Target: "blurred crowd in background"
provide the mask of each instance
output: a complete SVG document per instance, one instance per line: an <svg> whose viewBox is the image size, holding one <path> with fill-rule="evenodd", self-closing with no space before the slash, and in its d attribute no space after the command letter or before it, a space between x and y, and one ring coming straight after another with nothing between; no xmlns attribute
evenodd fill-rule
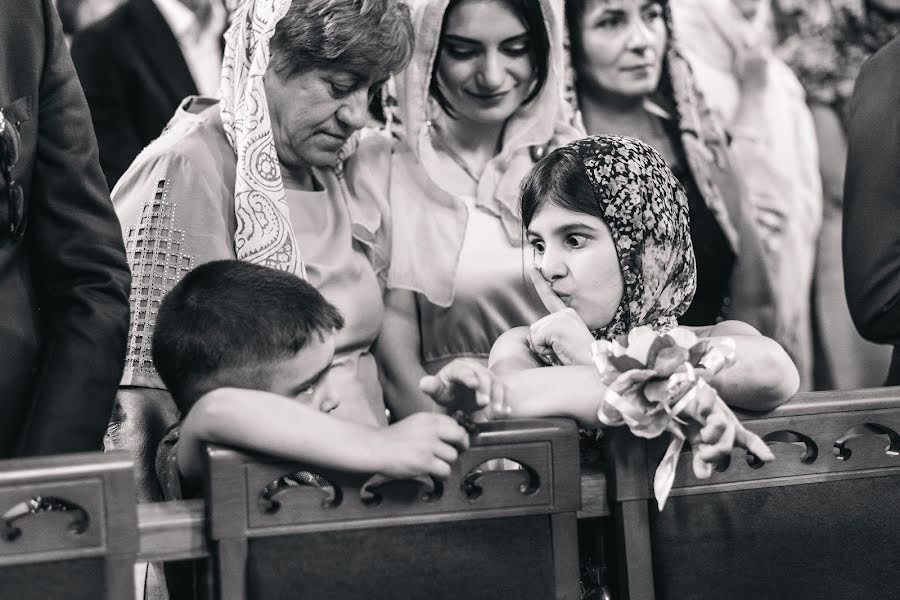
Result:
<svg viewBox="0 0 900 600"><path fill-rule="evenodd" d="M900 3L887 0L671 0L672 19L681 46L708 105L717 113L730 139L763 246L765 264L784 309L784 332L776 338L788 347L801 372L803 389L852 389L883 384L892 349L863 340L853 325L845 298L841 248L841 218L847 145L845 123L847 104L863 61L900 33ZM101 163L111 189L142 147L157 136L182 97L193 94L215 95L220 57L215 53L230 9L214 0L55 0L91 110L99 141ZM140 85L140 74L115 72L107 54L133 50L115 47L140 36L143 27L157 57L145 57L151 70L155 61L170 85L164 89L148 90L123 113L121 96L130 85ZM372 121L384 120L383 95L373 103ZM159 32L176 22L174 37ZM176 53L180 49L186 60L179 62Z"/></svg>

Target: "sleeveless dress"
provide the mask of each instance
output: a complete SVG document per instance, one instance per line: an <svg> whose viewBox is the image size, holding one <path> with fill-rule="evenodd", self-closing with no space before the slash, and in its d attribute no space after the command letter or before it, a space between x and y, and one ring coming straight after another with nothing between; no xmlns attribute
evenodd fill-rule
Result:
<svg viewBox="0 0 900 600"><path fill-rule="evenodd" d="M522 240L511 240L499 217L483 207L476 206L474 182L457 180L453 173L440 172L438 155L430 144L420 144L423 165L436 184L452 194L458 202L465 205L468 215L456 276L456 288L453 303L447 308L437 306L417 293L416 300L419 317L422 363L427 372L433 374L454 358L463 357L474 358L486 364L493 344L499 336L512 328L531 324L547 314L526 276L525 267L533 262L531 249L522 247ZM472 193L452 193L461 191Z"/></svg>
<svg viewBox="0 0 900 600"><path fill-rule="evenodd" d="M531 251L509 244L498 218L484 210L474 206L474 199L465 198L469 217L458 267L454 303L449 307L443 308L430 303L421 295L416 296L420 320L420 330L423 365L427 372L434 373L451 360L458 357L471 357L486 363L492 346L499 336L514 327L529 325L548 313L526 279L524 267L531 262Z"/></svg>
<svg viewBox="0 0 900 600"><path fill-rule="evenodd" d="M337 334L335 341L335 357L329 370L318 386L317 394L327 387L341 398L341 403L332 413L339 418L361 422L361 415L368 417L362 421L381 426L387 425L382 392L374 357L370 350L381 328L384 310L380 285L362 244L351 236L351 220L348 207L340 198L331 197L327 191L302 191L286 189L286 199L289 205L292 224L297 241L303 249L309 283L340 311L346 324Z"/></svg>
<svg viewBox="0 0 900 600"><path fill-rule="evenodd" d="M561 4L550 0L538 0L550 43L547 79L535 97L515 111L505 122L498 150L475 179L434 152L441 139L430 139L449 118L430 93L432 77L439 54L441 31L449 4L446 0L423 0L409 3L417 46L408 67L387 86L389 127L410 151L396 156L407 163L407 172L422 175L410 191L432 220L430 236L439 236L445 244L434 260L439 267L450 263L457 269L451 281L455 292L439 306L416 295L422 365L431 374L455 357L471 357L486 363L494 340L511 328L531 324L547 313L526 279L523 266L532 264L530 249L523 254L521 224L518 214L519 182L533 165L536 156L579 137L579 132L571 125L559 92L565 59ZM432 209L437 205L445 214ZM399 245L392 243L392 254Z"/></svg>

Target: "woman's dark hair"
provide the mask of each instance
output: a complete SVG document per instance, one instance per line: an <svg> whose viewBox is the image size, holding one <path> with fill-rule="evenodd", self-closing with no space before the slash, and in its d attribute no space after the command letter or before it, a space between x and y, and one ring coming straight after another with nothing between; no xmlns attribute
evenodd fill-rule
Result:
<svg viewBox="0 0 900 600"><path fill-rule="evenodd" d="M605 220L601 206L597 199L591 182L586 174L583 162L575 148L569 146L565 146L555 150L534 165L522 181L520 197L520 208L523 225L527 229L537 211L547 202L571 211L586 214Z"/></svg>
<svg viewBox="0 0 900 600"><path fill-rule="evenodd" d="M583 48L580 33L582 20L588 4L595 0L565 0L565 20L569 37L570 58L573 69L577 69L577 65L583 61Z"/></svg>
<svg viewBox="0 0 900 600"><path fill-rule="evenodd" d="M533 65L533 73L536 79L536 84L523 103L527 103L534 99L541 91L547 80L550 66L550 40L544 21L544 17L539 0L503 0L513 11L523 24L530 35L530 49L529 56ZM456 112L443 93L437 79L437 68L433 68L429 89L430 94L444 111L452 118L456 118ZM436 55L436 63L440 60L443 49L443 38L448 18L454 8L464 0L450 0L444 14Z"/></svg>
<svg viewBox="0 0 900 600"><path fill-rule="evenodd" d="M184 416L201 395L218 387L234 387L266 390L276 363L295 356L315 336L321 339L344 325L343 317L314 287L293 274L242 261L220 260L201 265L191 271L166 295L161 303L152 339L152 359L160 376Z"/></svg>

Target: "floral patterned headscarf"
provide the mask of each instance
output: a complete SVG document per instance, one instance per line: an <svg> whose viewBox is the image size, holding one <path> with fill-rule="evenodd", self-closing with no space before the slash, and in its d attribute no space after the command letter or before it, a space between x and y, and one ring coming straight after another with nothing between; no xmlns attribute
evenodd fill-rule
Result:
<svg viewBox="0 0 900 600"><path fill-rule="evenodd" d="M624 282L623 297L611 322L593 334L598 338L611 339L644 324L660 332L666 332L677 325L677 320L687 309L693 297L696 285L696 266L690 235L687 198L681 185L657 151L640 140L619 136L603 135L585 138L574 142L565 147L574 151L582 162L605 221L611 232Z"/></svg>
<svg viewBox="0 0 900 600"><path fill-rule="evenodd" d="M291 0L247 0L239 6L225 35L225 47L220 88L222 121L226 135L237 156L234 207L236 219L235 248L238 259L294 273L306 279L306 275L292 227L273 135L263 80L270 58L269 44L278 23L291 5Z"/></svg>

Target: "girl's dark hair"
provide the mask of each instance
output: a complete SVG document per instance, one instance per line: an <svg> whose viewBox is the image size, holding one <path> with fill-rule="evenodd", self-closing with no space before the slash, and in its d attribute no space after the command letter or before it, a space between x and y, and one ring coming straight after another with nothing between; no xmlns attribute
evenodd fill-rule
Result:
<svg viewBox="0 0 900 600"><path fill-rule="evenodd" d="M534 165L521 182L520 207L523 225L527 229L535 214L545 203L549 202L567 210L590 215L605 220L601 206L597 199L591 182L585 172L584 164L575 148L565 146L555 150Z"/></svg>
<svg viewBox="0 0 900 600"><path fill-rule="evenodd" d="M527 103L537 97L547 80L550 66L550 41L539 0L503 0L513 11L521 21L530 35L530 50L529 55L533 65L534 76L538 82L523 103ZM433 68L429 89L430 94L444 111L452 118L457 118L456 112L441 90L437 80L437 68ZM449 15L452 11L462 0L450 0L444 15L438 45L435 62L439 62L443 49L443 37Z"/></svg>

